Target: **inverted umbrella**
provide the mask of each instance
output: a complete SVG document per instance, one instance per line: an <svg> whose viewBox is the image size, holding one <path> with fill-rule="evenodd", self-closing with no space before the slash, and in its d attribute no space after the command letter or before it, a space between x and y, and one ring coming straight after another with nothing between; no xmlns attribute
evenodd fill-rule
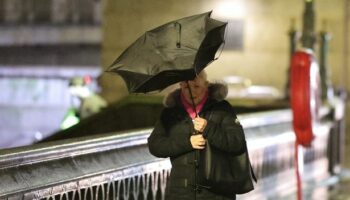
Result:
<svg viewBox="0 0 350 200"><path fill-rule="evenodd" d="M108 71L117 73L122 77L126 84L130 93L144 93L161 90L172 84L182 81L194 79L199 72L215 59L215 55L217 51L223 43L225 30L227 23L210 18L211 12L191 16L169 22L145 33L126 49L113 63L107 70Z"/></svg>

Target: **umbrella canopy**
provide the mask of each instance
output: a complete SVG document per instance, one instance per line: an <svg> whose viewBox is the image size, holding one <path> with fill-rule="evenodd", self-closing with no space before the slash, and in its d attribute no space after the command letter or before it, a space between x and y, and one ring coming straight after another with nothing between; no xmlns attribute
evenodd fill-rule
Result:
<svg viewBox="0 0 350 200"><path fill-rule="evenodd" d="M223 43L226 23L210 18L211 12L205 13L187 17L167 23L152 30L148 31L139 38L120 55L107 70L108 71L117 73L123 78L126 83L130 93L144 93L161 90L172 84L186 80L191 80L212 61L215 59L215 55L217 51Z"/></svg>

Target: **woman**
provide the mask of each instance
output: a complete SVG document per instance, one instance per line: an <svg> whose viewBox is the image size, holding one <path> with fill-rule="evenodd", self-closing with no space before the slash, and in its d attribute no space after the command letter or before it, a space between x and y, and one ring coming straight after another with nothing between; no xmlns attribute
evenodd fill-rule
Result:
<svg viewBox="0 0 350 200"><path fill-rule="evenodd" d="M228 102L224 100L227 94L227 87L222 84L209 84L207 80L204 70L193 80L180 83L180 88L169 94L165 99L165 107L162 112L160 118L148 140L148 146L151 153L157 157L170 157L172 168L166 192L166 200L187 200L191 200L195 199L200 200L214 200L235 199L235 197L229 198L210 192L204 187L200 187L197 182L196 173L198 166L196 160L196 150L201 150L205 148L207 142L223 151L230 152L240 152L244 147L244 134L241 126L232 107ZM196 112L195 112L191 102L195 103ZM193 100L192 101L189 89L191 89ZM195 115L199 112L199 116Z"/></svg>

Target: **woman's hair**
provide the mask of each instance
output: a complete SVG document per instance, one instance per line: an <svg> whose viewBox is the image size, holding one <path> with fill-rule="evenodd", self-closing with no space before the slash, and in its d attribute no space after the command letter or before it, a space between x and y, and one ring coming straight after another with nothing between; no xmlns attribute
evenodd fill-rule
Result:
<svg viewBox="0 0 350 200"><path fill-rule="evenodd" d="M205 80L206 82L207 80L207 74L205 70L202 70L198 75L197 73L197 77L199 77Z"/></svg>

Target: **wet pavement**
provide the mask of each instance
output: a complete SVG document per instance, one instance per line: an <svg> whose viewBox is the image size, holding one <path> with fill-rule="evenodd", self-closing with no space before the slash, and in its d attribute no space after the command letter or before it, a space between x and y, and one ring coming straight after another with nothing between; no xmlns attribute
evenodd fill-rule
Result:
<svg viewBox="0 0 350 200"><path fill-rule="evenodd" d="M345 170L339 177L339 181L330 188L329 193L329 200L350 200L350 170Z"/></svg>
<svg viewBox="0 0 350 200"><path fill-rule="evenodd" d="M304 183L303 190L303 200L350 200L350 169L344 169L340 174L336 176L332 176L326 179L316 183ZM282 198L277 198L279 199L278 200L297 200L296 194L289 194L289 195ZM277 200L276 198L272 200Z"/></svg>

